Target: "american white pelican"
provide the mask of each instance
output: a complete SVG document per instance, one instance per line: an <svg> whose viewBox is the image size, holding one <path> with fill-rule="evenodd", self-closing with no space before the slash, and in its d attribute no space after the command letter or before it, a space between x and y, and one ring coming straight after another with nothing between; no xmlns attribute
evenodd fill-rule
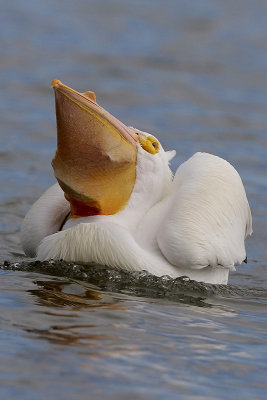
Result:
<svg viewBox="0 0 267 400"><path fill-rule="evenodd" d="M158 140L152 135L126 126L97 104L94 92L79 93L56 80L51 83L55 90L58 139L57 151L52 163L58 183L48 189L32 207L25 218L22 227L22 242L25 253L40 260L59 259L76 262L87 263L93 262L130 271L146 270L158 276L167 275L174 277L185 275L196 281L227 284L229 271L246 259L244 240L252 231L251 213L244 188L239 174L227 161L208 153L197 153L180 166L173 177L168 163L175 153L164 150Z"/></svg>

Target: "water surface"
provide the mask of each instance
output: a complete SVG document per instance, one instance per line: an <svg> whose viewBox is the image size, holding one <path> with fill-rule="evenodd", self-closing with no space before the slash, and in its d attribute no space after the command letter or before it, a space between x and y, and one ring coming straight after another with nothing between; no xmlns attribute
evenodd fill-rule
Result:
<svg viewBox="0 0 267 400"><path fill-rule="evenodd" d="M184 0L148 1L97 0L58 1L26 1L14 0L1 5L0 28L2 40L0 74L1 85L0 186L0 263L9 260L13 269L3 268L0 272L0 397L6 399L82 399L86 398L121 399L226 399L246 398L267 399L267 346L266 328L267 258L266 246L267 240L267 99L266 92L267 70L267 5L262 0L203 0L193 3ZM177 149L177 157L172 163L173 170L196 151L207 151L227 159L237 168L244 182L253 213L254 233L247 243L248 262L231 275L228 288L215 287L183 281L156 280L152 277L120 275L109 270L93 275L66 265L51 266L19 263L26 261L20 245L19 230L23 216L37 198L54 180L50 163L56 148L54 101L50 83L55 78L81 91L94 90L100 103L125 123L155 134L166 149Z"/></svg>

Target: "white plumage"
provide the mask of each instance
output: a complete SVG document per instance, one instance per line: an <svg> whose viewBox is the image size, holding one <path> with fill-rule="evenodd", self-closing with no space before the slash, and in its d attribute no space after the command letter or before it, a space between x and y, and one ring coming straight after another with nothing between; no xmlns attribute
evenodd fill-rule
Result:
<svg viewBox="0 0 267 400"><path fill-rule="evenodd" d="M164 151L160 144L158 154L150 154L138 144L135 185L127 205L123 210L113 215L99 215L77 218L71 218L64 222L70 210L69 206L60 187L56 184L46 191L33 206L25 218L22 228L22 242L25 253L30 256L36 256L38 260L58 259L86 263L92 262L132 271L144 269L158 276L167 275L174 277L186 275L195 280L213 283L227 283L229 271L246 258L244 243L246 236L252 233L252 225L250 209L241 179L234 167L221 158L205 153L197 153L179 167L173 179L168 164L174 153Z"/></svg>

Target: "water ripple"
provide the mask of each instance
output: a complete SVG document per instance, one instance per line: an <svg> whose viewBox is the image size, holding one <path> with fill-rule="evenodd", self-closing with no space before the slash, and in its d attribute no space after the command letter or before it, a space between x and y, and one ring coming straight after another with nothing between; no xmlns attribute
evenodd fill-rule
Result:
<svg viewBox="0 0 267 400"><path fill-rule="evenodd" d="M167 275L158 277L145 271L128 272L98 265L83 265L61 261L51 261L42 262L38 261L28 262L21 262L11 263L7 261L0 265L0 268L4 270L18 270L28 272L38 272L46 275L50 275L83 281L94 285L103 290L115 292L130 293L134 295L153 298L163 298L181 301L207 307L207 303L203 303L203 298L215 296L225 298L235 298L250 299L267 300L267 291L263 288L253 288L231 285L216 285L194 281L185 276L173 279ZM182 299L182 295L186 296Z"/></svg>

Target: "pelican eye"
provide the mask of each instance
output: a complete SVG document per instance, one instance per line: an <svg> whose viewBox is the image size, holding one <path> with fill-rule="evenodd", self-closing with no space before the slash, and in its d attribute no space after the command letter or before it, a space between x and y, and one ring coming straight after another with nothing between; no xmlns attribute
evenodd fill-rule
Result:
<svg viewBox="0 0 267 400"><path fill-rule="evenodd" d="M143 149L152 154L154 154L158 153L159 149L159 143L155 137L151 136L145 137L147 136L141 135L139 135L139 141Z"/></svg>

